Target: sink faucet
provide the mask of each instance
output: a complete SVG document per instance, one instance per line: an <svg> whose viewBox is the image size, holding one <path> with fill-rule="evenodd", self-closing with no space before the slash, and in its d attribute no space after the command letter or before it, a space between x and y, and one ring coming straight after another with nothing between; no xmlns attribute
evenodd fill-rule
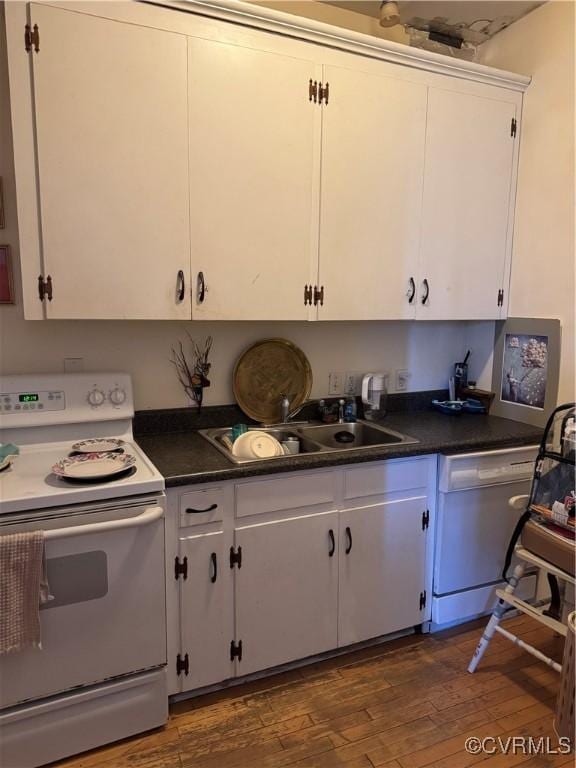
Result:
<svg viewBox="0 0 576 768"><path fill-rule="evenodd" d="M344 423L344 412L345 400L341 398L338 402L338 423L340 424Z"/></svg>
<svg viewBox="0 0 576 768"><path fill-rule="evenodd" d="M280 422L284 424L288 423L289 421L301 411L305 404L304 403L294 410L290 411L290 400L287 395L283 394L280 406Z"/></svg>
<svg viewBox="0 0 576 768"><path fill-rule="evenodd" d="M281 406L281 412L280 419L281 423L288 423L290 416L290 400L286 395L282 395Z"/></svg>

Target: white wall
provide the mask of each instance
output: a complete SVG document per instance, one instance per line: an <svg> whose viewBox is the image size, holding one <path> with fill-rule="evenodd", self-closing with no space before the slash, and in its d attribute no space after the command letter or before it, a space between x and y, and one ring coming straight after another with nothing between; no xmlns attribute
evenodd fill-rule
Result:
<svg viewBox="0 0 576 768"><path fill-rule="evenodd" d="M493 323L418 323L402 322L313 323L215 323L59 321L24 321L18 263L18 247L14 175L11 152L8 87L3 34L0 34L0 174L3 178L7 227L0 231L0 243L12 246L16 289L16 305L0 307L0 373L62 372L64 357L84 357L85 370L121 370L130 372L134 379L137 408L175 407L187 404L170 363L171 347L189 330L199 342L209 334L214 336L212 387L207 391L206 404L233 403L231 376L234 362L245 347L262 337L279 336L289 338L301 347L310 359L314 376L313 397L327 394L329 372L409 369L412 373L409 389L413 391L444 387L453 362L464 354L469 336L474 340L471 373L482 386L489 386L490 376Z"/></svg>
<svg viewBox="0 0 576 768"><path fill-rule="evenodd" d="M307 18L348 29L405 44L409 44L409 36L401 25L390 28L381 27L377 18L314 0L247 0L255 4L262 5L280 11Z"/></svg>
<svg viewBox="0 0 576 768"><path fill-rule="evenodd" d="M509 314L514 317L541 317L560 318L562 325L562 343L559 403L574 400L575 375L574 362L574 202L574 72L575 64L574 31L574 2L547 2L480 47L480 61L489 65L532 75L532 82L526 93L523 113Z"/></svg>

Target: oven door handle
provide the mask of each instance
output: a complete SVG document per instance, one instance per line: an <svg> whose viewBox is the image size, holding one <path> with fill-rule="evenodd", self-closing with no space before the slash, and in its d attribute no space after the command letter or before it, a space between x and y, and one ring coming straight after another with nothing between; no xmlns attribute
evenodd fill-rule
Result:
<svg viewBox="0 0 576 768"><path fill-rule="evenodd" d="M164 509L160 506L154 506L145 510L142 514L133 517L83 525L73 526L63 528L46 530L45 533L45 540L50 540L67 538L82 535L104 533L130 528L138 527L150 524L162 518L164 514Z"/></svg>

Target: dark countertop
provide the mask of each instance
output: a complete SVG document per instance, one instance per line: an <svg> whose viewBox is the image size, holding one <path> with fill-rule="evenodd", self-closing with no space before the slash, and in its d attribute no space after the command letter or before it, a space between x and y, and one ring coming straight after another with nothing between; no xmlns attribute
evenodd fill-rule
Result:
<svg viewBox="0 0 576 768"><path fill-rule="evenodd" d="M433 411L392 412L378 423L420 440L415 444L365 448L357 451L310 454L238 465L232 463L195 431L167 432L137 436L138 443L165 478L168 487L235 479L293 471L319 468L435 453L449 454L517 447L539 443L543 430L529 425L493 416L466 414L447 416Z"/></svg>

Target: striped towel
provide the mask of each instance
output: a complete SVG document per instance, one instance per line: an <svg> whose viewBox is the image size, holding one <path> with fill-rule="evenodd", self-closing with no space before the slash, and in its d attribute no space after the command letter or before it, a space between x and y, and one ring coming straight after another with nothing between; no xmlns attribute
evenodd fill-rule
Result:
<svg viewBox="0 0 576 768"><path fill-rule="evenodd" d="M43 530L0 536L0 655L32 648L41 648L41 638L39 609L41 604L51 599L47 578Z"/></svg>

